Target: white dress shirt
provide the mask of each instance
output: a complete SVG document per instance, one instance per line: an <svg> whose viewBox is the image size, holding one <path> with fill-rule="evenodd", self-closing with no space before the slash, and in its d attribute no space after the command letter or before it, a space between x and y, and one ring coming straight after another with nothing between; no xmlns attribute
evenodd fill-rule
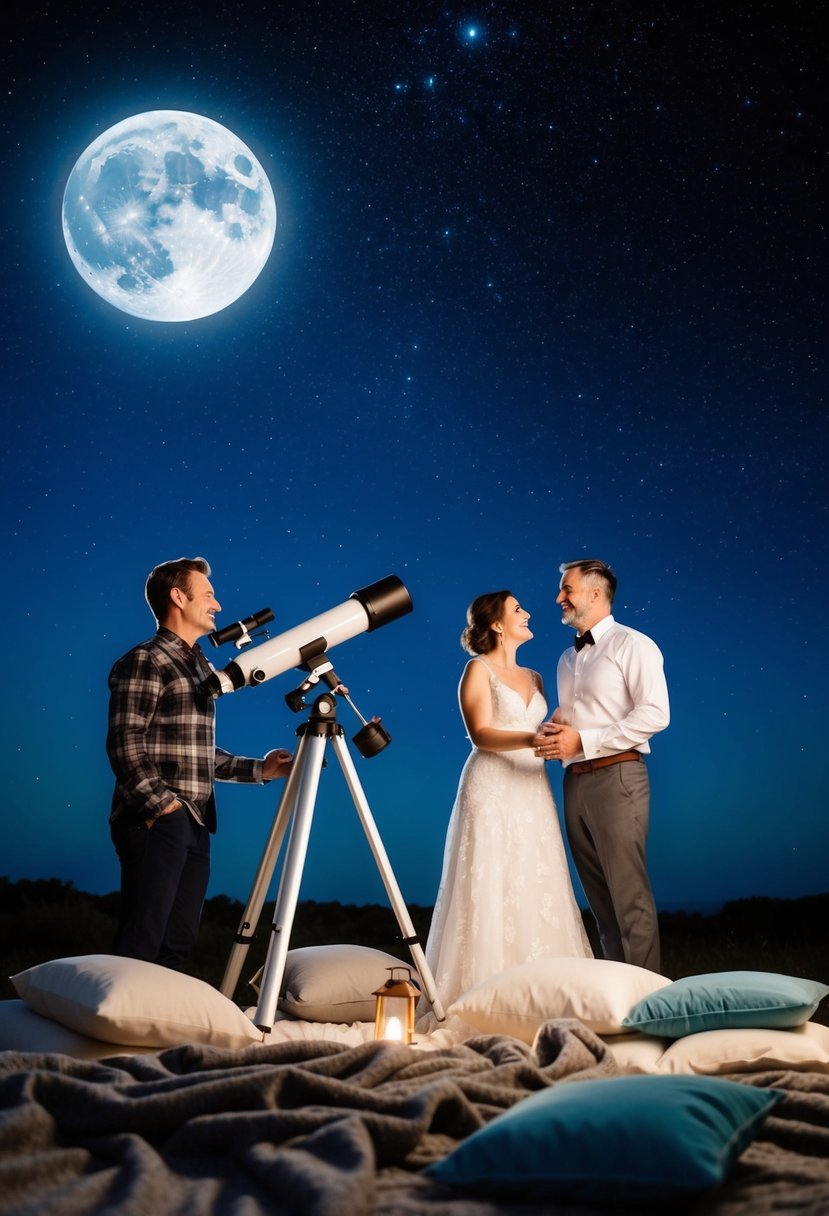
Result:
<svg viewBox="0 0 829 1216"><path fill-rule="evenodd" d="M581 737L583 751L566 764L583 759L593 759L630 750L650 753L649 738L669 724L669 702L661 652L653 641L644 634L616 622L611 614L592 627L593 645L586 645L578 652L571 645L560 658L557 672L559 705L563 722L575 728Z"/></svg>

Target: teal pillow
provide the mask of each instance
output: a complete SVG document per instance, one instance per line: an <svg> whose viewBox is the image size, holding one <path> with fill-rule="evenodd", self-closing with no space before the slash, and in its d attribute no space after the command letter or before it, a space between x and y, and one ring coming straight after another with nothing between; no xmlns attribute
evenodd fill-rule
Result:
<svg viewBox="0 0 829 1216"><path fill-rule="evenodd" d="M810 980L768 972L736 971L686 977L658 990L636 1003L621 1024L625 1029L661 1037L678 1038L701 1031L744 1028L787 1029L806 1023L829 990L829 986Z"/></svg>
<svg viewBox="0 0 829 1216"><path fill-rule="evenodd" d="M459 1144L451 1154L423 1171L433 1179L473 1191L502 1196L586 1201L651 1202L700 1191L720 1184L733 1160L752 1139L764 1117L782 1096L780 1091L756 1088L718 1078L682 1076L624 1076L606 1080L562 1083L528 1097Z"/></svg>

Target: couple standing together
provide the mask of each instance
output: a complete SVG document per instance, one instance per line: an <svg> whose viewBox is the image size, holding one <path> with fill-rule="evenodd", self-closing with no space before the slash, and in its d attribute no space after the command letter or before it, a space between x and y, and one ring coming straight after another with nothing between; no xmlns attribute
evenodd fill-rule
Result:
<svg viewBox="0 0 829 1216"><path fill-rule="evenodd" d="M650 787L644 757L650 751L649 738L669 724L669 706L661 652L648 637L616 622L611 612L617 581L612 569L597 559L564 562L557 603L562 608L562 623L578 630L574 644L562 655L558 667L558 706L550 720L541 676L515 662L518 648L531 637L528 614L508 590L481 595L471 604L461 643L474 658L466 665L459 688L460 708L473 749L464 768L448 829L441 881L425 952L439 994L447 1007L469 988L507 968L542 957L592 956L570 881L565 851L544 763L554 759L564 764L564 810L569 843L599 934L604 957L660 971L657 914L645 866Z"/></svg>

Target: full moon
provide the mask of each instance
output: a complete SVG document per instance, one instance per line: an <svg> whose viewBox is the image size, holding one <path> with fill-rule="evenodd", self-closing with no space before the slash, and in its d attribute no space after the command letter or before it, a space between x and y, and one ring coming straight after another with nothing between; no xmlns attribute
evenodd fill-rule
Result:
<svg viewBox="0 0 829 1216"><path fill-rule="evenodd" d="M62 207L63 232L68 252L79 274L94 291L121 311L152 321L185 322L216 313L236 301L258 277L270 254L276 230L276 206L270 183L258 159L236 135L210 118L188 112L160 110L135 115L102 132L81 155L67 180Z"/></svg>

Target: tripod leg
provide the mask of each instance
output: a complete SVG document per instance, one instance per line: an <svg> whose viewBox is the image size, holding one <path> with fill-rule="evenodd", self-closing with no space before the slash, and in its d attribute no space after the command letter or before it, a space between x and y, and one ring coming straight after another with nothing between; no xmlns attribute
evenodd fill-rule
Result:
<svg viewBox="0 0 829 1216"><path fill-rule="evenodd" d="M326 739L323 735L305 735L298 775L298 789L295 812L278 891L273 921L273 930L263 970L258 1004L253 1022L264 1031L272 1029L287 954L309 839L315 801L324 758Z"/></svg>
<svg viewBox="0 0 829 1216"><path fill-rule="evenodd" d="M395 877L345 741L341 735L334 735L332 742L359 816L403 937L409 947L413 961L422 981L425 994L431 1005L436 1018L439 1022L445 1020L445 1013L435 990L435 984Z"/></svg>
<svg viewBox="0 0 829 1216"><path fill-rule="evenodd" d="M232 999L248 949L255 933L282 843L295 803L295 793L298 786L302 757L306 739L303 734L300 739L291 770L289 774L244 912L227 963L220 989L223 994Z"/></svg>

